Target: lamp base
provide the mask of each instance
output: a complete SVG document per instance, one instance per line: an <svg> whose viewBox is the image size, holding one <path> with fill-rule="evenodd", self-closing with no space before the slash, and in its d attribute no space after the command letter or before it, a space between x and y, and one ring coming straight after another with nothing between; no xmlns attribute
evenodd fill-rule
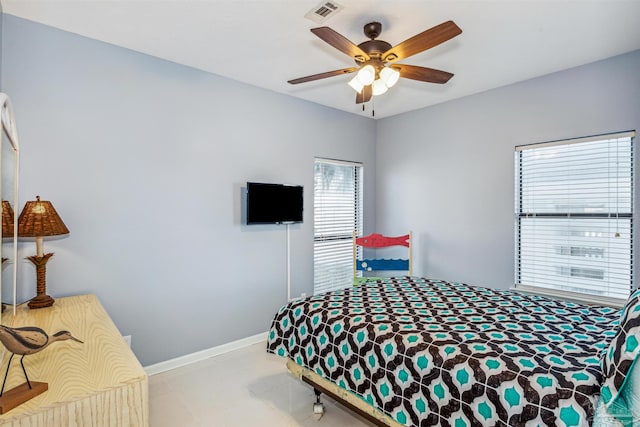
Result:
<svg viewBox="0 0 640 427"><path fill-rule="evenodd" d="M40 294L42 295L38 295L29 301L28 306L28 307L32 309L43 308L48 307L53 305L55 301L52 297L46 294Z"/></svg>
<svg viewBox="0 0 640 427"><path fill-rule="evenodd" d="M48 307L54 304L54 299L50 296L46 294L46 265L48 261L53 255L53 253L48 253L41 256L31 256L26 258L35 265L36 269L37 288L36 297L32 298L28 304L28 307L32 309Z"/></svg>

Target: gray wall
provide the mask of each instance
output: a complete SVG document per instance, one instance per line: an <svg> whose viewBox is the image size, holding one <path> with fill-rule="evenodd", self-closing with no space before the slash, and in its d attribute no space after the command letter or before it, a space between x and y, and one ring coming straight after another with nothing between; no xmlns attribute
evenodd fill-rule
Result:
<svg viewBox="0 0 640 427"><path fill-rule="evenodd" d="M416 274L498 288L512 287L514 274L514 147L518 145L636 129L640 129L640 50L631 53L420 110L377 121L376 225L379 231L400 233L407 229L413 229L415 246L414 257Z"/></svg>
<svg viewBox="0 0 640 427"><path fill-rule="evenodd" d="M10 16L4 15L2 86L12 98L21 141L21 205L39 195L45 200L51 200L71 232L68 237L45 242L45 252L56 252L47 267L47 286L52 297L95 292L123 334L132 336L134 351L144 365L151 364L267 331L273 314L286 302L286 227L241 225L241 189L247 181L284 182L305 186L304 224L291 226L293 295L312 294L313 262L313 156L359 161L365 164L365 227L373 231L375 198L375 121L285 96ZM35 270L23 257L36 252L34 242L20 243L19 302L35 295Z"/></svg>

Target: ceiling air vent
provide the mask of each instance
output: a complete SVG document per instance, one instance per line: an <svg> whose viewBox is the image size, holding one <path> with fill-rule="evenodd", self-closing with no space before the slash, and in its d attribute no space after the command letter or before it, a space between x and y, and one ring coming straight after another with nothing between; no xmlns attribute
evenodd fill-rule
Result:
<svg viewBox="0 0 640 427"><path fill-rule="evenodd" d="M333 1L324 1L320 3L306 14L305 13L305 17L317 23L322 23L334 15L338 12L343 9L343 6Z"/></svg>

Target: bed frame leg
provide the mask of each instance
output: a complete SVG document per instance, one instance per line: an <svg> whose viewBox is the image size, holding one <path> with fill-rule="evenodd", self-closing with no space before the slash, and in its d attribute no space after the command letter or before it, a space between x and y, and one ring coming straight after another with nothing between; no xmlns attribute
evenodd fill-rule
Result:
<svg viewBox="0 0 640 427"><path fill-rule="evenodd" d="M317 389L314 386L314 393L316 397L316 401L313 405L313 413L315 417L319 420L322 416L324 413L324 406L322 402L320 401L321 391Z"/></svg>

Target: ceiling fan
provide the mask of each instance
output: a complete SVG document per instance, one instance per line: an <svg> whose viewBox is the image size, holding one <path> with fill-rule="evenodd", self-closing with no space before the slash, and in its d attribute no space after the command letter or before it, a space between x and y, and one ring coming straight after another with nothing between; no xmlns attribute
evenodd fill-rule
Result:
<svg viewBox="0 0 640 427"><path fill-rule="evenodd" d="M364 26L364 35L371 39L356 45L340 34L328 27L312 28L311 32L330 45L353 58L358 66L345 68L307 76L287 81L291 84L303 83L339 75L352 73L356 72L356 76L348 83L357 92L356 99L357 104L368 102L375 95L380 95L395 84L400 77L426 82L442 84L447 82L454 74L448 72L425 67L402 64L396 62L436 46L449 40L463 32L453 21L447 21L414 36L392 47L390 43L376 39L381 33L382 25L378 22L372 22Z"/></svg>

